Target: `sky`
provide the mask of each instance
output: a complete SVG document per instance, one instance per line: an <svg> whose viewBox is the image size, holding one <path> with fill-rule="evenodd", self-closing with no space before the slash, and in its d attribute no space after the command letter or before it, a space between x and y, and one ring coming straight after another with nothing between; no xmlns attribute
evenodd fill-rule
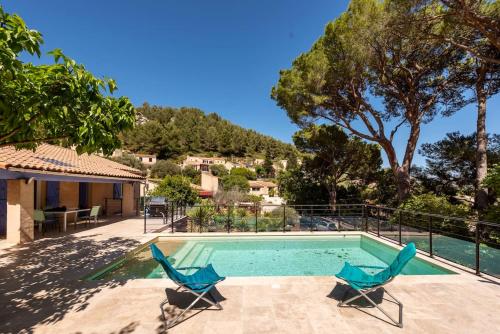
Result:
<svg viewBox="0 0 500 334"><path fill-rule="evenodd" d="M287 69L299 54L307 51L323 32L325 25L346 9L348 1L340 0L261 0L245 1L223 0L141 0L109 0L105 1L87 0L2 0L1 4L6 12L19 14L30 28L40 31L44 37L43 53L58 48L98 76L110 77L116 80L119 88L115 95L127 95L136 106L146 102L156 105L176 107L187 106L200 108L206 112L215 112L236 124L288 142L297 128L270 97L271 87L277 83L280 69ZM423 125L419 144L438 141L448 132L472 133L475 128L475 105L470 105L448 118L437 117L432 123ZM500 133L500 95L488 100L488 132ZM404 153L407 132L404 128L394 142L400 159ZM51 62L50 58L44 56L39 60L27 56L22 59L36 63ZM413 162L418 165L424 164L424 158L417 154ZM387 160L383 153L385 166Z"/></svg>

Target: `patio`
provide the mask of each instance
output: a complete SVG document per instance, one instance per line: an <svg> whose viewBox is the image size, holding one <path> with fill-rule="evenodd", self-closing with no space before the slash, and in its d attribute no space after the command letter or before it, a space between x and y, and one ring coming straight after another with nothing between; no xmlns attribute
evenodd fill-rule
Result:
<svg viewBox="0 0 500 334"><path fill-rule="evenodd" d="M497 311L500 306L500 284L463 272L458 275L436 276L400 276L387 287L404 303L404 328L400 329L385 322L376 309L337 308L337 299L343 296L345 287L338 285L334 277L273 277L229 278L220 285L218 290L224 310L192 312L189 319L171 329L169 333L321 333L342 332L359 333L369 331L373 333L496 333L500 323ZM164 332L158 305L164 297L164 287L173 287L169 280L133 280L125 282L96 281L90 282L78 280L82 277L153 237L151 234L143 234L143 219L129 219L78 232L39 240L28 245L0 249L0 304L5 305L0 316L0 332L13 333L160 333ZM182 307L188 305L192 298L167 290L174 303ZM396 307L386 305L390 312L397 312ZM171 313L179 312L179 308L168 308Z"/></svg>

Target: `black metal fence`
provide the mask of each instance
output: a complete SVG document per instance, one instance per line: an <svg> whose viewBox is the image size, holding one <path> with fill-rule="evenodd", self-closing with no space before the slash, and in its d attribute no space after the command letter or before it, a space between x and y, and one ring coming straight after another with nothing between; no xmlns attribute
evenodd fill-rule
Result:
<svg viewBox="0 0 500 334"><path fill-rule="evenodd" d="M207 233L214 232L244 232L257 233L262 232L347 231L363 231L402 245L413 241L417 248L431 256L435 255L473 270L478 274L482 272L491 275L500 277L500 224L439 215L364 204L339 204L334 207L329 205L277 205L254 203L235 205L196 205L188 207L180 203L167 202L161 209L147 208L145 218L145 232L147 223L146 219L160 219L162 228L158 230L172 233L183 232ZM152 210L162 211L155 214Z"/></svg>

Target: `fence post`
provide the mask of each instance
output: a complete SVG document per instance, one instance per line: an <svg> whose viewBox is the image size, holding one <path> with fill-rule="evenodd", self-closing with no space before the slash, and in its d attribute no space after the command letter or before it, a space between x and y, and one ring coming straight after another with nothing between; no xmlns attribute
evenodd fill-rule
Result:
<svg viewBox="0 0 500 334"><path fill-rule="evenodd" d="M377 206L377 236L380 237L380 208L381 207Z"/></svg>
<svg viewBox="0 0 500 334"><path fill-rule="evenodd" d="M147 225L146 210L146 196L143 196L143 205L144 221L144 233L146 233L147 226L145 225Z"/></svg>
<svg viewBox="0 0 500 334"><path fill-rule="evenodd" d="M283 233L285 233L286 227L286 204L284 204L283 207Z"/></svg>
<svg viewBox="0 0 500 334"><path fill-rule="evenodd" d="M399 211L399 216L398 220L399 226L399 244L401 247L402 243L402 211Z"/></svg>
<svg viewBox="0 0 500 334"><path fill-rule="evenodd" d="M227 232L230 233L230 227L231 229L230 222L230 206L228 206L227 209L228 210L227 213Z"/></svg>
<svg viewBox="0 0 500 334"><path fill-rule="evenodd" d="M433 254L433 240L432 223L432 216L429 216L429 254L432 258Z"/></svg>
<svg viewBox="0 0 500 334"><path fill-rule="evenodd" d="M255 233L258 233L258 218L257 203L254 203L255 213Z"/></svg>
<svg viewBox="0 0 500 334"><path fill-rule="evenodd" d="M174 233L174 204L175 203L171 202L171 232Z"/></svg>
<svg viewBox="0 0 500 334"><path fill-rule="evenodd" d="M337 204L336 209L337 209L338 225L338 231L341 231L342 230L341 223L341 213L340 215L341 206Z"/></svg>
<svg viewBox="0 0 500 334"><path fill-rule="evenodd" d="M362 207L362 223L364 226L366 234L368 231L368 227L366 209L366 204L363 204Z"/></svg>
<svg viewBox="0 0 500 334"><path fill-rule="evenodd" d="M476 271L476 275L480 275L480 224L478 221L476 224L475 243L476 243L475 252Z"/></svg>

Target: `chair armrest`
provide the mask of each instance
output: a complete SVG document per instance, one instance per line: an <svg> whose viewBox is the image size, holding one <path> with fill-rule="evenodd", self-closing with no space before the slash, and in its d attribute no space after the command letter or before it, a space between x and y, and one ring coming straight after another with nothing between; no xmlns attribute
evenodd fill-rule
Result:
<svg viewBox="0 0 500 334"><path fill-rule="evenodd" d="M196 269L200 269L203 267L196 266L192 266L190 267L184 267L174 268L177 270L183 270Z"/></svg>
<svg viewBox="0 0 500 334"><path fill-rule="evenodd" d="M388 267L376 266L360 265L358 265L354 266L353 264L353 267L363 268L376 269L385 269Z"/></svg>

